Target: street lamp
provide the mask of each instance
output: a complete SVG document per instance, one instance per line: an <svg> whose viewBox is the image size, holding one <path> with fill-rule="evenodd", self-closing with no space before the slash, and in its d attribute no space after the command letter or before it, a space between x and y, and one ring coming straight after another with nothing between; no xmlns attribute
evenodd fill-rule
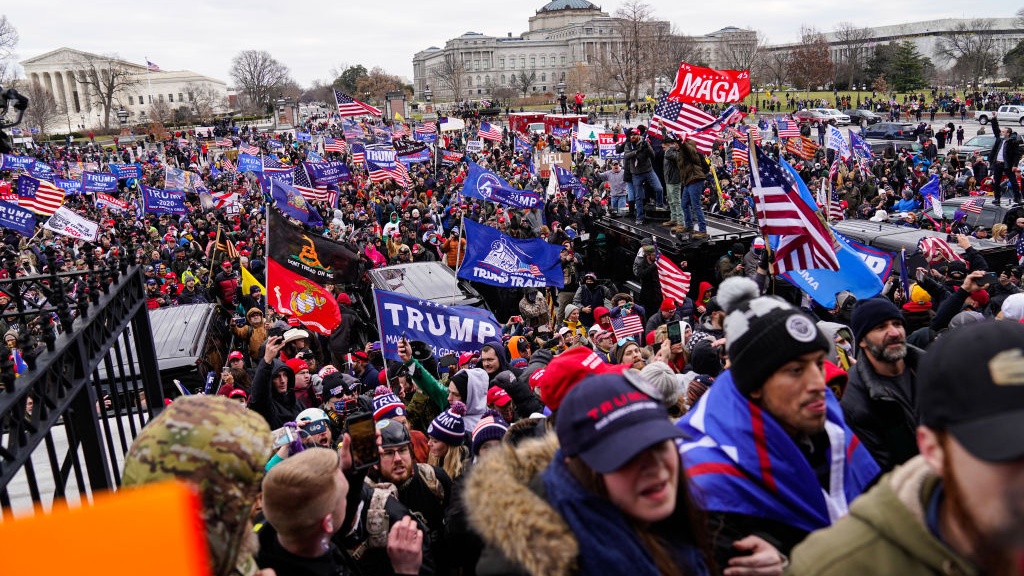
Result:
<svg viewBox="0 0 1024 576"><path fill-rule="evenodd" d="M126 124L129 114L129 112L122 107L116 112L116 114L118 119L121 125Z"/></svg>
<svg viewBox="0 0 1024 576"><path fill-rule="evenodd" d="M560 95L564 94L566 86L566 84L564 80L560 80L556 87L558 91L559 95Z"/></svg>

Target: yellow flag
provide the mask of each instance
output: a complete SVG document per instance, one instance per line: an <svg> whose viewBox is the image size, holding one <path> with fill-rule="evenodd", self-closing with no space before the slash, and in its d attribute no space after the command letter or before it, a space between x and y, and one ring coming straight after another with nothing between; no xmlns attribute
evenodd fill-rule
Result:
<svg viewBox="0 0 1024 576"><path fill-rule="evenodd" d="M252 286L258 286L262 295L266 296L267 293L265 287L244 267L241 268L242 276L242 282L243 294L249 294Z"/></svg>
<svg viewBox="0 0 1024 576"><path fill-rule="evenodd" d="M404 118L403 117L400 113L396 112L395 113L395 119L400 122L404 122Z"/></svg>

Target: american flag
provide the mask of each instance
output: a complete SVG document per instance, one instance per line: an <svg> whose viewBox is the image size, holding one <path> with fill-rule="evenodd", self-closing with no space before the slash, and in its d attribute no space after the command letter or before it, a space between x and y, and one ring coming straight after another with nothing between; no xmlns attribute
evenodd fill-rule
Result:
<svg viewBox="0 0 1024 576"><path fill-rule="evenodd" d="M644 334L644 327L639 315L634 313L624 316L616 317L611 320L613 332L616 340Z"/></svg>
<svg viewBox="0 0 1024 576"><path fill-rule="evenodd" d="M267 172L288 172L291 168L283 165L275 156L267 155L263 157L263 169Z"/></svg>
<svg viewBox="0 0 1024 576"><path fill-rule="evenodd" d="M228 147L233 147L233 142L231 138L221 139L215 140L215 145L221 147L227 148Z"/></svg>
<svg viewBox="0 0 1024 576"><path fill-rule="evenodd" d="M388 169L378 165L370 160L365 161L371 182L384 182L388 180L395 180L396 169Z"/></svg>
<svg viewBox="0 0 1024 576"><path fill-rule="evenodd" d="M502 133L500 129L486 122L481 122L478 132L478 137L492 141L502 141Z"/></svg>
<svg viewBox="0 0 1024 576"><path fill-rule="evenodd" d="M975 214L979 214L982 212L982 208L985 203L986 199L981 197L975 197L964 202L961 207L964 211Z"/></svg>
<svg viewBox="0 0 1024 576"><path fill-rule="evenodd" d="M834 189L831 194L828 210L828 216L830 221L846 220L845 212L842 207L841 202L836 191Z"/></svg>
<svg viewBox="0 0 1024 576"><path fill-rule="evenodd" d="M748 137L752 137L755 143L761 143L762 139L759 129L755 126L739 125L733 131L736 137L744 141L748 141Z"/></svg>
<svg viewBox="0 0 1024 576"><path fill-rule="evenodd" d="M342 121L343 132L346 139L353 140L364 138L365 133L361 126L356 121L349 119L347 119Z"/></svg>
<svg viewBox="0 0 1024 576"><path fill-rule="evenodd" d="M780 138L797 138L801 136L798 122L791 120L777 120L778 134Z"/></svg>
<svg viewBox="0 0 1024 576"><path fill-rule="evenodd" d="M437 130L436 126L436 122L432 121L428 121L419 126L415 127L415 132L419 134L434 134Z"/></svg>
<svg viewBox="0 0 1024 576"><path fill-rule="evenodd" d="M223 170L228 171L234 171L237 169L231 159L224 155L222 163Z"/></svg>
<svg viewBox="0 0 1024 576"><path fill-rule="evenodd" d="M392 126L392 138L399 138L409 136L410 133L407 126L403 123L397 123Z"/></svg>
<svg viewBox="0 0 1024 576"><path fill-rule="evenodd" d="M360 116L369 114L376 116L381 116L381 111L377 108L359 101L335 89L334 92L340 116Z"/></svg>
<svg viewBox="0 0 1024 576"><path fill-rule="evenodd" d="M661 254L658 255L657 266L662 293L664 298L670 298L674 300L678 303L685 300L690 287L691 273L682 271L679 267L665 256Z"/></svg>
<svg viewBox="0 0 1024 576"><path fill-rule="evenodd" d="M839 262L833 246L833 237L816 212L802 199L799 184L790 172L775 162L756 146L751 152L752 161L755 154L757 168L751 175L760 230L764 235L779 235L781 239L775 254L776 273L805 269L826 269L834 271L839 270Z"/></svg>
<svg viewBox="0 0 1024 576"><path fill-rule="evenodd" d="M293 168L292 173L293 179L292 186L301 193L304 198L309 201L328 201L327 187L315 187L307 171L303 165L299 164Z"/></svg>
<svg viewBox="0 0 1024 576"><path fill-rule="evenodd" d="M749 161L749 151L747 146L739 140L733 140L732 147L732 159L734 164L747 164Z"/></svg>
<svg viewBox="0 0 1024 576"><path fill-rule="evenodd" d="M710 153L717 135L715 131L700 132L700 130L715 124L717 118L689 104L669 101L664 93L659 99L650 123L650 129L656 131L660 130L677 134L686 133L694 142L698 150L706 154Z"/></svg>
<svg viewBox="0 0 1024 576"><path fill-rule="evenodd" d="M357 165L361 165L365 164L366 160L365 145L358 143L354 143L352 146L352 159L353 163Z"/></svg>
<svg viewBox="0 0 1024 576"><path fill-rule="evenodd" d="M953 250L953 249L944 239L937 236L927 236L920 239L918 245L919 250L929 264L932 265L947 261L953 261L964 262L964 259Z"/></svg>
<svg viewBox="0 0 1024 576"><path fill-rule="evenodd" d="M18 179L18 193L19 197L18 204L41 215L52 216L63 203L65 195L65 191L50 182L22 174Z"/></svg>
<svg viewBox="0 0 1024 576"><path fill-rule="evenodd" d="M146 59L147 65L147 69L150 71L155 72L159 72L161 71L160 67L156 64Z"/></svg>
<svg viewBox="0 0 1024 576"><path fill-rule="evenodd" d="M1016 245L1016 251L1018 256L1018 260L1019 264L1024 264L1024 233L1020 233L1017 240Z"/></svg>
<svg viewBox="0 0 1024 576"><path fill-rule="evenodd" d="M809 138L802 136L798 138L791 138L786 141L786 151L804 160L809 160L813 159L818 148L818 144Z"/></svg>
<svg viewBox="0 0 1024 576"><path fill-rule="evenodd" d="M324 148L325 152L335 152L344 154L347 150L346 141L333 139L334 138L324 137Z"/></svg>
<svg viewBox="0 0 1024 576"><path fill-rule="evenodd" d="M256 155L260 155L260 149L256 146L253 145L246 142L241 142L238 149L240 154Z"/></svg>

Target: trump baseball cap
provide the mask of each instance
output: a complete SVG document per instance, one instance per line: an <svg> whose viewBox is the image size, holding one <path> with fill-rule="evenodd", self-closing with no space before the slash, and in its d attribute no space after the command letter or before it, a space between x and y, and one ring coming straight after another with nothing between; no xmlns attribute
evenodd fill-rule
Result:
<svg viewBox="0 0 1024 576"><path fill-rule="evenodd" d="M935 341L928 351L928 359L919 370L918 409L922 425L938 430L946 430L969 452L978 459L993 462L1007 462L1024 458L1024 374L1024 324L1007 321L989 321L967 325L950 331Z"/></svg>
<svg viewBox="0 0 1024 576"><path fill-rule="evenodd" d="M584 379L565 396L558 413L556 432L565 457L578 457L596 473L605 474L617 471L646 449L668 440L685 437L683 432L672 423L665 408L638 389L634 382L643 378L627 371L619 375L607 375L591 376Z"/></svg>

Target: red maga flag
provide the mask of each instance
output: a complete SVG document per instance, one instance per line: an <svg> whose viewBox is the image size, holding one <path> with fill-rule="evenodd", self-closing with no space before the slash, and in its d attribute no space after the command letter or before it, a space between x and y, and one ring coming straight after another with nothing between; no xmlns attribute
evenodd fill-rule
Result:
<svg viewBox="0 0 1024 576"><path fill-rule="evenodd" d="M268 303L279 313L295 317L309 328L322 335L329 336L341 323L340 311L336 298L318 284L294 273L280 265L273 258L267 258Z"/></svg>
<svg viewBox="0 0 1024 576"><path fill-rule="evenodd" d="M696 66L681 62L674 85L667 98L672 101L691 103L716 103L716 104L741 102L751 91L749 70L718 70Z"/></svg>

